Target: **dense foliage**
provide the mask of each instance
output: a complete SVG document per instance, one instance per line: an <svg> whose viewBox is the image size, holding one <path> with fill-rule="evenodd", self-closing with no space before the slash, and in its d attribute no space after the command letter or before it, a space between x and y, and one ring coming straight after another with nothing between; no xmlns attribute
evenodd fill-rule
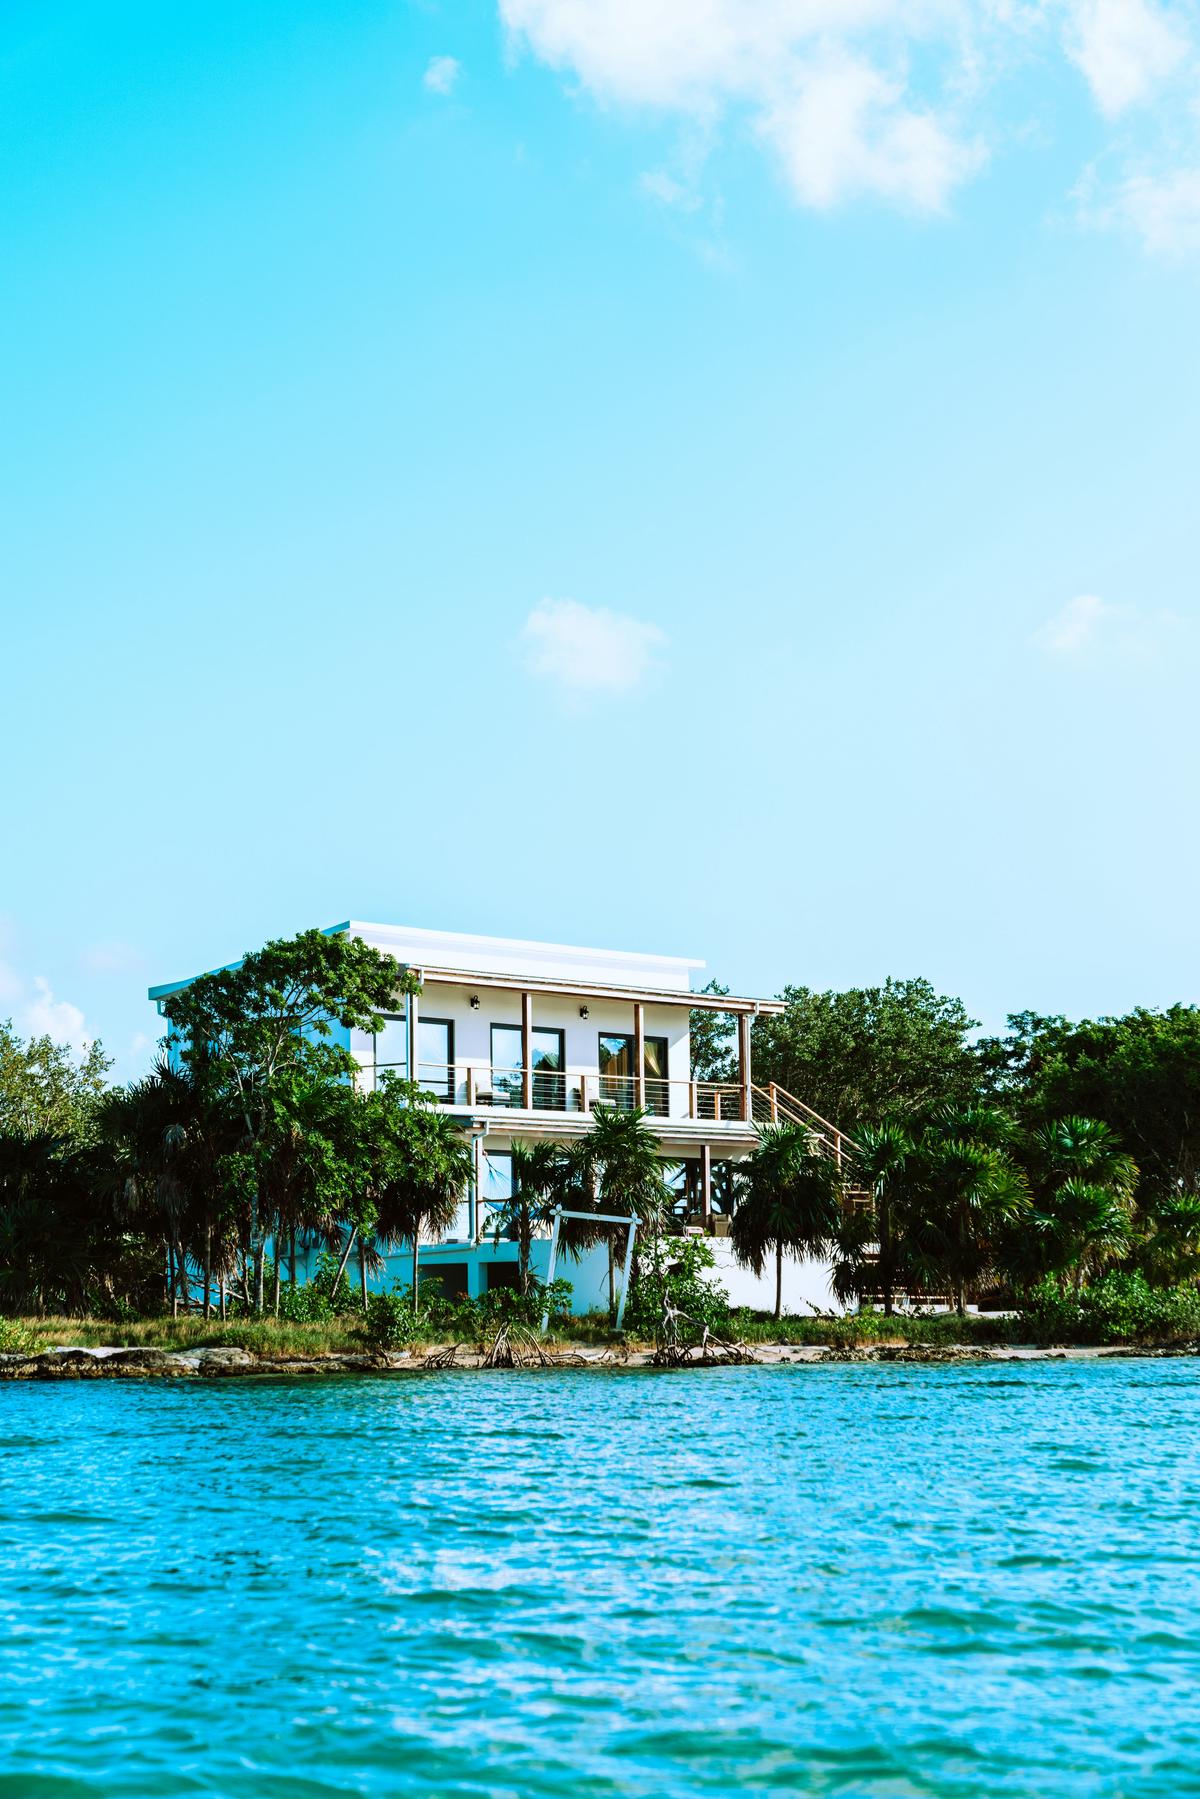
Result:
<svg viewBox="0 0 1200 1799"><path fill-rule="evenodd" d="M353 939L312 931L247 955L237 967L202 977L165 1002L174 1053L143 1080L108 1089L99 1045L81 1060L43 1038L27 1043L0 1024L0 1313L134 1318L167 1308L248 1319L268 1313L313 1330L356 1309L377 1341L400 1341L436 1316L467 1339L492 1317L537 1322L547 1297L533 1276L532 1245L563 1209L559 1245L569 1257L598 1244L608 1247L611 1304L625 1231L597 1215L632 1216L639 1226L627 1322L639 1331L669 1303L712 1329L725 1319L725 1299L712 1285L709 1246L680 1235L658 1140L642 1113L601 1106L576 1145L516 1144L512 1197L491 1211L488 1233L516 1244L518 1287L467 1303L421 1294L415 1244L446 1233L472 1171L467 1141L456 1119L415 1087L389 1076L365 1090L347 1048L350 1029L372 1030L415 981L389 958ZM777 1313L787 1258L831 1260L836 1294L886 1321L901 1307L979 1303L1008 1308L1031 1335L1090 1341L1173 1339L1191 1331L1200 1275L1200 1009L1183 1006L1088 1022L1014 1014L1006 1035L976 1043L964 1008L923 981L889 981L880 987L833 994L785 988L783 1013L754 1023L756 1080L776 1081L851 1132L856 1152L839 1167L801 1124L763 1127L755 1156L724 1168L718 1190L739 1259L775 1279ZM692 1015L693 1069L699 1079L731 1074L729 1018L700 1010ZM408 1290L369 1299L369 1278L401 1243L414 1250ZM297 1243L323 1250L315 1278L297 1282Z"/></svg>

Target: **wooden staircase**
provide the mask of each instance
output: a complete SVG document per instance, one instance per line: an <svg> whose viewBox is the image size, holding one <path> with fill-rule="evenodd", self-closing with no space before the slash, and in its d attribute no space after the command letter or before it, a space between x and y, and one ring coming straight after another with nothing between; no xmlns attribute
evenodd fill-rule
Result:
<svg viewBox="0 0 1200 1799"><path fill-rule="evenodd" d="M818 1148L833 1159L852 1184L858 1149L852 1139L779 1084L772 1082L766 1087L752 1086L752 1118L755 1123L766 1124L794 1123L806 1127L812 1134Z"/></svg>

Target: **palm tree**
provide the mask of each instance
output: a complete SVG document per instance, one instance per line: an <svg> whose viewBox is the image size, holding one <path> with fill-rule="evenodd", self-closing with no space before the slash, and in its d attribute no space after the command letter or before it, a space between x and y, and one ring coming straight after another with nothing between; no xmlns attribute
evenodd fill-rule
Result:
<svg viewBox="0 0 1200 1799"><path fill-rule="evenodd" d="M421 1236L440 1238L455 1221L463 1192L472 1174L471 1152L454 1119L411 1089L402 1102L395 1105L387 1127L386 1165L378 1185L374 1233L379 1241L390 1246L403 1241L410 1243L412 1262L411 1294L414 1311L419 1308L419 1245Z"/></svg>
<svg viewBox="0 0 1200 1799"><path fill-rule="evenodd" d="M1077 1292L1088 1277L1098 1275L1104 1267L1128 1254L1131 1243L1134 1194L1138 1177L1137 1166L1107 1122L1086 1117L1068 1115L1031 1132L1026 1152L1034 1198L1032 1221L1035 1233L1025 1260L1040 1264L1036 1272L1056 1275L1064 1282L1070 1277Z"/></svg>
<svg viewBox="0 0 1200 1799"><path fill-rule="evenodd" d="M857 1136L857 1169L871 1196L878 1250L874 1276L882 1291L884 1315L893 1315L898 1256L896 1209L903 1197L905 1175L914 1153L914 1140L902 1126L894 1122L885 1122L877 1126L861 1128ZM854 1253L844 1229L839 1241L846 1250L849 1263L853 1263ZM858 1242L863 1242L863 1231L852 1228L861 1221L849 1216L847 1223Z"/></svg>
<svg viewBox="0 0 1200 1799"><path fill-rule="evenodd" d="M535 1230L550 1221L556 1208L564 1204L573 1183L573 1172L570 1161L558 1146L547 1140L528 1145L515 1141L512 1146L512 1190L509 1197L493 1209L493 1242L497 1244L502 1233L511 1232L517 1241L519 1288L523 1296L529 1293L532 1243Z"/></svg>
<svg viewBox="0 0 1200 1799"><path fill-rule="evenodd" d="M1029 1195L1025 1177L1000 1148L955 1132L956 1119L946 1118L925 1129L917 1147L918 1163L906 1202L904 1261L927 1288L947 1283L957 1312L964 1314L968 1287L983 1278L995 1264L999 1242L1028 1215Z"/></svg>
<svg viewBox="0 0 1200 1799"><path fill-rule="evenodd" d="M773 1251L776 1270L775 1318L782 1316L782 1280L784 1255L799 1260L828 1253L837 1238L843 1215L843 1182L836 1162L819 1149L811 1132L803 1125L788 1123L758 1128L759 1142L744 1171L742 1195L732 1218L731 1237L736 1258L760 1277Z"/></svg>
<svg viewBox="0 0 1200 1799"><path fill-rule="evenodd" d="M573 1158L575 1181L585 1195L591 1195L597 1211L616 1216L632 1216L641 1228L647 1228L656 1244L672 1197L663 1177L663 1164L657 1140L646 1124L646 1113L636 1106L627 1110L599 1103L593 1110L591 1129L580 1142ZM619 1227L603 1226L589 1236L593 1242L603 1233L608 1247L610 1309L615 1308L615 1277L612 1230ZM570 1240L580 1248L590 1234L587 1225ZM637 1258L636 1246L631 1281L636 1280Z"/></svg>

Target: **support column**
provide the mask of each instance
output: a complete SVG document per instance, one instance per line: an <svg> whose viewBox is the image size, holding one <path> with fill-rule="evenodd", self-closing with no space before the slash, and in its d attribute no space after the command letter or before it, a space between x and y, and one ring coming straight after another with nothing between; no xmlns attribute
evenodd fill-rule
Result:
<svg viewBox="0 0 1200 1799"><path fill-rule="evenodd" d="M645 1059L644 1008L643 1002L635 1002L634 1009L635 1102L638 1108L644 1111L646 1102Z"/></svg>
<svg viewBox="0 0 1200 1799"><path fill-rule="evenodd" d="M474 1131L473 1136L473 1165L469 1196L469 1234L472 1245L478 1241L484 1180L484 1166L483 1135L482 1131Z"/></svg>
<svg viewBox="0 0 1200 1799"><path fill-rule="evenodd" d="M408 1080L415 1083L418 1079L419 1061L419 996L411 993L407 996L406 1009L407 1033L407 1064L406 1075Z"/></svg>
<svg viewBox="0 0 1200 1799"><path fill-rule="evenodd" d="M525 1109L531 1109L533 1104L532 1061L532 995L525 991L522 995L522 1104Z"/></svg>
<svg viewBox="0 0 1200 1799"><path fill-rule="evenodd" d="M705 1142L700 1149L700 1202L702 1219L706 1227L710 1224L712 1215L712 1171L711 1146Z"/></svg>
<svg viewBox="0 0 1200 1799"><path fill-rule="evenodd" d="M739 1080L742 1091L741 1098L741 1111L743 1120L747 1122L751 1121L752 1115L751 1015L739 1012L738 1019L739 1066Z"/></svg>

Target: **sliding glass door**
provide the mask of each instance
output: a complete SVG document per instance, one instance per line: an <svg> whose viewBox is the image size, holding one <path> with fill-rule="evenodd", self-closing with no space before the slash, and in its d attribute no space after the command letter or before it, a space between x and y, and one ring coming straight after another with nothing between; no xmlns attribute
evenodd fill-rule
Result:
<svg viewBox="0 0 1200 1799"><path fill-rule="evenodd" d="M454 1041L452 1021L432 1019L420 1016L418 1022L418 1083L422 1091L433 1094L444 1103L452 1103L454 1099Z"/></svg>
<svg viewBox="0 0 1200 1799"><path fill-rule="evenodd" d="M633 1110L637 1101L635 1036L631 1033L600 1033L599 1040L600 1099L621 1110ZM648 1036L643 1039L643 1070L645 1077L645 1109L650 1115L665 1116L669 1113L668 1060L668 1039Z"/></svg>
<svg viewBox="0 0 1200 1799"><path fill-rule="evenodd" d="M565 1110L565 1063L564 1032L558 1029L536 1028L531 1032L532 1105L539 1110ZM523 1034L520 1026L492 1025L491 1030L491 1055L493 1104L520 1108L523 1104Z"/></svg>

